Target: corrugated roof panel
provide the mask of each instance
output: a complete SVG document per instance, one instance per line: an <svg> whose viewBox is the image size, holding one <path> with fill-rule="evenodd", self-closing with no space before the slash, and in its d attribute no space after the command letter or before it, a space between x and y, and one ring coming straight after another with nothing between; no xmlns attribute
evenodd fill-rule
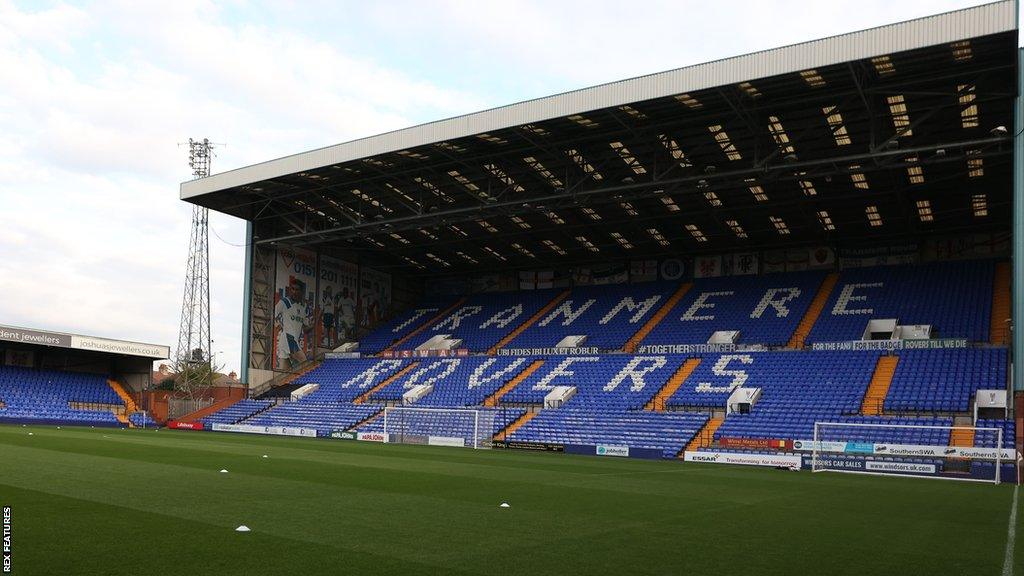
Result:
<svg viewBox="0 0 1024 576"><path fill-rule="evenodd" d="M429 144L567 116L705 89L862 59L1015 30L1016 16L1013 0L1004 1L803 43L710 62L537 99L408 128L302 153L182 183L179 191L184 199L294 173Z"/></svg>

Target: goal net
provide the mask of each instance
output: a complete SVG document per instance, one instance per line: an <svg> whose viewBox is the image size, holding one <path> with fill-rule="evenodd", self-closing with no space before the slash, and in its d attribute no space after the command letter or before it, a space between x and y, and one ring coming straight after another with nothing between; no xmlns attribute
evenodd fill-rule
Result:
<svg viewBox="0 0 1024 576"><path fill-rule="evenodd" d="M883 475L910 476L1000 483L1003 479L1013 481L1014 454L1012 449L1004 448L1003 429L978 427L902 424L816 422L812 441L794 441L794 449L811 452L812 472L826 471Z"/></svg>
<svg viewBox="0 0 1024 576"><path fill-rule="evenodd" d="M491 448L495 417L494 411L452 408L443 408L389 407L384 410L383 421L384 442L415 444L422 444L479 448Z"/></svg>

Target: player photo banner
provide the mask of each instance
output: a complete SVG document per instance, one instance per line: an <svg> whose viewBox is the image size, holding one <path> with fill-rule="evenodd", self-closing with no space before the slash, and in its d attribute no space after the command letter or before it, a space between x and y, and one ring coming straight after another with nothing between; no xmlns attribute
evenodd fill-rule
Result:
<svg viewBox="0 0 1024 576"><path fill-rule="evenodd" d="M347 339L355 337L359 269L356 264L321 254L319 262L319 283L316 304L316 340L319 347L333 349Z"/></svg>
<svg viewBox="0 0 1024 576"><path fill-rule="evenodd" d="M360 326L365 327L375 326L385 316L391 305L391 275L368 268L360 268L359 316Z"/></svg>
<svg viewBox="0 0 1024 576"><path fill-rule="evenodd" d="M277 259L274 304L274 369L279 370L287 370L303 362L312 356L314 351L314 313L317 284L317 269L316 254L310 251L282 248L277 251Z"/></svg>

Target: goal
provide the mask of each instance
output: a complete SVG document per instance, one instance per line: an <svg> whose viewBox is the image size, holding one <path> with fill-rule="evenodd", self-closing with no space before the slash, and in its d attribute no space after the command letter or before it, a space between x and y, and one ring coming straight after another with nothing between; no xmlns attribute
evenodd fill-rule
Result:
<svg viewBox="0 0 1024 576"><path fill-rule="evenodd" d="M465 447L481 449L492 447L492 436L494 431L495 411L456 408L386 407L383 416L384 442L412 444L422 444Z"/></svg>
<svg viewBox="0 0 1024 576"><path fill-rule="evenodd" d="M811 452L812 472L824 471L880 475L907 476L999 483L1009 475L1015 460L1013 449L1003 448L1003 430L999 428L960 426L826 422L815 422L813 441L795 441L794 449Z"/></svg>

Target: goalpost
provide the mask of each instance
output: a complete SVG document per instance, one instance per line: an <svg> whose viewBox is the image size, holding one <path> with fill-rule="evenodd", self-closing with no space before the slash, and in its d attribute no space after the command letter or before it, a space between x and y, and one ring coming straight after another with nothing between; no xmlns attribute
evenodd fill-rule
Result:
<svg viewBox="0 0 1024 576"><path fill-rule="evenodd" d="M999 483L1003 480L1002 464L1015 463L1014 450L1003 447L1003 430L999 428L902 424L815 422L813 441L794 442L794 448L804 451L811 450L812 472L828 471L893 476L906 476ZM974 438L974 443L982 446L950 446L950 439L955 433Z"/></svg>
<svg viewBox="0 0 1024 576"><path fill-rule="evenodd" d="M462 408L424 407L386 407L383 416L383 428L384 442L452 446L480 449L493 447L492 436L494 432L495 412L491 410L481 410Z"/></svg>

